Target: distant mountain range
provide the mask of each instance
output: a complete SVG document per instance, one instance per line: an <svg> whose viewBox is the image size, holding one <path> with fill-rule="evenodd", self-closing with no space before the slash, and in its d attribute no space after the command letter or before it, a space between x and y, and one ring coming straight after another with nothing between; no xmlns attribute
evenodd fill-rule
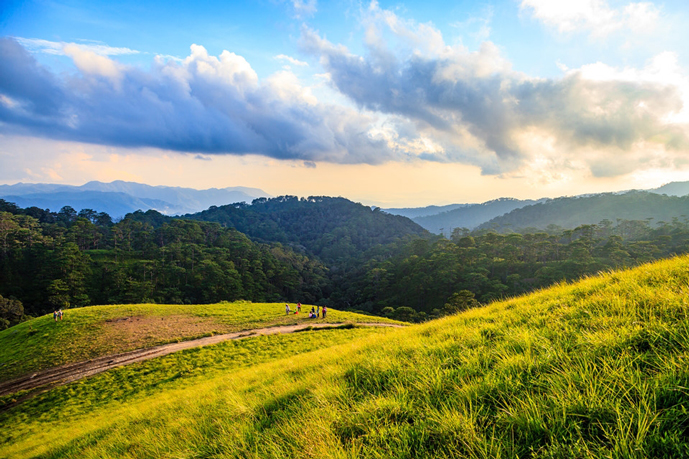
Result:
<svg viewBox="0 0 689 459"><path fill-rule="evenodd" d="M466 228L471 230L494 218L505 214L516 209L547 200L520 200L512 198L501 198L478 204L456 204L444 206L431 206L420 208L381 209L386 212L395 215L406 216L425 229L433 233L449 236L455 228Z"/></svg>
<svg viewBox="0 0 689 459"><path fill-rule="evenodd" d="M449 204L451 205L437 206L433 205L425 207L415 208L394 208L380 209L390 214L404 216L411 219L435 215L454 210L458 208L476 205L474 204Z"/></svg>
<svg viewBox="0 0 689 459"><path fill-rule="evenodd" d="M242 187L216 188L201 190L180 187L152 186L133 182L117 181L106 183L93 181L80 186L19 183L12 185L0 185L0 198L23 207L34 206L55 211L67 205L77 210L92 209L101 212L106 212L116 219L137 210L155 210L165 215L176 215L193 214L207 209L212 206L220 206L240 202L250 203L256 198L273 196L259 189ZM519 216L519 211L511 217L509 222L499 218L520 209L548 203L554 199L524 200L509 198L502 198L482 203L460 203L441 206L431 206L416 208L390 208L381 210L390 214L408 217L428 231L449 236L454 228L465 228L472 230L487 224L503 228L511 225L540 227L536 220L530 223ZM672 196L689 196L689 181L683 182L672 182L655 189L647 190L648 193ZM588 222L601 212L596 211L587 217L578 218L578 208L568 219L566 215L553 217L558 220L550 222L565 227ZM582 203L581 199L599 196L624 195L631 192L588 194L575 197L555 199L580 199L569 204L576 207ZM566 214L570 210L559 201L560 212ZM533 216L534 210L523 213ZM616 218L612 215L606 218Z"/></svg>
<svg viewBox="0 0 689 459"><path fill-rule="evenodd" d="M65 206L70 206L76 210L91 209L101 212L106 212L114 218L119 218L128 213L138 210L156 210L166 215L175 215L199 212L210 207L240 202L249 202L260 197L272 197L261 189L241 187L215 188L203 190L179 187L153 186L133 182L117 181L107 183L92 181L81 186L19 183L12 185L0 185L0 198L23 207L37 207L56 211Z"/></svg>
<svg viewBox="0 0 689 459"><path fill-rule="evenodd" d="M543 201L529 200L521 200L510 198L502 198L479 204L472 204L449 211L427 216L414 218L415 222L432 233L450 235L455 228L466 228L472 230L485 222L519 208L527 206Z"/></svg>
<svg viewBox="0 0 689 459"><path fill-rule="evenodd" d="M494 218L477 227L481 229L491 229L501 232L530 228L545 229L551 224L568 230L587 224L597 224L604 220L609 220L612 226L619 220L634 220L641 221L648 220L652 227L662 222L671 223L675 218L683 220L689 216L689 196L675 196L649 191L630 191L625 193L605 193L592 195L551 199L528 206L521 207L503 215Z"/></svg>
<svg viewBox="0 0 689 459"><path fill-rule="evenodd" d="M670 196L684 196L689 195L689 181L684 182L671 182L658 188L649 190L648 191L655 193L662 194L666 194Z"/></svg>
<svg viewBox="0 0 689 459"><path fill-rule="evenodd" d="M532 226L541 228L551 223L567 228L572 228L585 223L597 223L604 218L614 218L635 219L637 214L630 210L621 212L617 209L611 208L607 210L611 215L595 220L605 212L599 207L589 215L581 214L578 205L582 203L592 204L595 200L582 200L580 199L614 195L621 196L635 192L634 190L615 193L585 194L578 196L553 199L545 198L537 200L521 200L510 198L502 198L479 204L454 204L443 206L431 206L419 208L392 208L383 210L394 215L406 216L432 233L449 236L454 228L466 228L470 230L477 228L499 227L505 229L510 226L516 228ZM529 218L535 218L536 211L532 209L518 213L518 209L526 209L530 206L545 204L551 201L558 201L562 215L549 215L558 220L543 224L545 221L535 220L529 222ZM689 196L689 181L686 182L672 182L655 189L646 190L649 193L672 196ZM647 217L663 215L669 216L660 210L651 212L649 208ZM596 201L596 205L603 205L602 202L613 202L609 198L601 201ZM553 204L538 209L554 209ZM568 205L572 206L572 215L568 215ZM562 200L569 200L567 205L563 205ZM502 219L505 215L510 213L511 217ZM529 216L521 219L520 215Z"/></svg>

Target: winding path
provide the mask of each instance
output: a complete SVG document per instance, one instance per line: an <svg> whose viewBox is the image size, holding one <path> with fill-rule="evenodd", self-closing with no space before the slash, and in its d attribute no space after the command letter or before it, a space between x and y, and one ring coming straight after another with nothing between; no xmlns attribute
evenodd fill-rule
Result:
<svg viewBox="0 0 689 459"><path fill-rule="evenodd" d="M235 340L263 335L269 335L283 333L292 333L310 329L343 327L343 323L315 323L261 328L232 333L216 335L193 340L172 343L118 354L114 354L52 368L26 375L16 379L0 383L0 396L8 395L23 390L29 390L45 386L44 390L59 386L118 367L167 355L182 350L214 344L229 340ZM385 323L358 323L354 326L381 327L403 327L402 325ZM25 399L36 394L32 394L17 401L18 404ZM0 411L10 407L6 405Z"/></svg>

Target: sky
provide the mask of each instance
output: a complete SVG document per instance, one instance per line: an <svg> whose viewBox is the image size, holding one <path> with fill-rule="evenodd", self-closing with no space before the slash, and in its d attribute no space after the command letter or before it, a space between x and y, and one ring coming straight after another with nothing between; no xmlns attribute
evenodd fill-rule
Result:
<svg viewBox="0 0 689 459"><path fill-rule="evenodd" d="M260 188L270 194L343 196L372 206L405 207L484 201L501 197L535 198L658 187L670 181L689 181L689 65L688 5L683 1L639 2L604 0L559 0L326 2L322 0L184 1L5 0L0 8L0 184L21 182L79 184L94 180L126 180L149 184L199 188L243 186Z"/></svg>

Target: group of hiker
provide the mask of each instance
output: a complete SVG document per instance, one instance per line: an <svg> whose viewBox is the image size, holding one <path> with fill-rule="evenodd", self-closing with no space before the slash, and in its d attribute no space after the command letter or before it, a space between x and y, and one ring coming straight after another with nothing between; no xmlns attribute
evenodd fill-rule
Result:
<svg viewBox="0 0 689 459"><path fill-rule="evenodd" d="M61 309L54 311L53 316L55 321L58 321L59 318L60 322L63 318L63 313L62 309Z"/></svg>
<svg viewBox="0 0 689 459"><path fill-rule="evenodd" d="M321 307L319 306L315 307L313 305L309 314L309 318L326 318L327 310L326 306ZM297 314L301 312L301 302L297 303L296 308L293 313L293 314ZM285 304L285 310L287 316L293 312L292 311L289 304Z"/></svg>

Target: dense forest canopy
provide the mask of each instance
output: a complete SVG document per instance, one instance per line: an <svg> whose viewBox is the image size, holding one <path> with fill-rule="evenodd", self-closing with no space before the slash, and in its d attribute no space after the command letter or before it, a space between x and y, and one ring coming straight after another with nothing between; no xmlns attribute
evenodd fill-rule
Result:
<svg viewBox="0 0 689 459"><path fill-rule="evenodd" d="M115 224L103 214L64 208L56 213L31 209L20 209L1 202L0 221L0 295L20 300L28 314L41 314L56 308L94 304L151 302L172 303L210 303L224 300L247 299L255 301L297 300L314 302L326 295L321 289L327 286L326 267L320 263L281 245L256 243L233 228L225 228L216 223L176 219L168 221L155 228L149 224L127 218Z"/></svg>
<svg viewBox="0 0 689 459"><path fill-rule="evenodd" d="M330 300L335 307L351 307L376 313L403 305L412 308L420 314L420 318L440 315L453 294L466 290L482 302L523 293L564 280L571 280L611 269L634 266L649 261L689 252L689 222L675 218L671 222L652 228L648 220L618 221L603 220L598 225L583 225L573 230L564 230L551 226L551 232L540 231L534 232L502 234L491 231L470 231L457 228L449 240L443 238L433 241L419 239L400 247L396 252L374 257L359 265L335 282Z"/></svg>
<svg viewBox="0 0 689 459"><path fill-rule="evenodd" d="M152 211L134 213L115 223L108 215L86 209L78 212L66 206L56 213L36 208L23 209L0 200L0 294L7 304L4 325L21 320L18 301L26 314L37 315L57 308L110 303L210 303L224 300L281 301L316 303L410 320L423 320L494 299L519 294L563 280L571 280L603 270L629 266L689 251L689 222L678 216L652 225L652 219L602 221L568 230L552 224L545 230L526 230L504 234L489 229L473 230L456 228L449 239L426 232L412 221L339 198L318 197L303 199L288 196L220 207L174 219ZM656 213L680 211L673 199L662 195L659 202L640 194L659 206L670 203L670 210L656 209Z"/></svg>
<svg viewBox="0 0 689 459"><path fill-rule="evenodd" d="M427 231L406 217L392 215L343 198L321 197L298 198L293 196L284 196L272 199L262 198L254 200L251 205L237 204L211 208L200 213L183 216L195 220L218 222L224 226L233 227L256 240L263 241L280 242L305 251L333 267L366 251L376 246L392 243L406 236L429 236Z"/></svg>

